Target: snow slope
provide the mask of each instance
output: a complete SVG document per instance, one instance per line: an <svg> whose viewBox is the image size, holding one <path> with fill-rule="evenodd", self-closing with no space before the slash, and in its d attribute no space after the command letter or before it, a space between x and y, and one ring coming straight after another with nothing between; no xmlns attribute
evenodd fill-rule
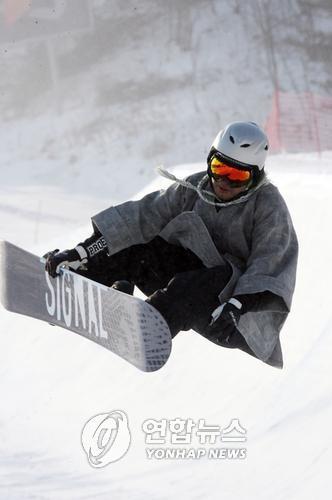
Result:
<svg viewBox="0 0 332 500"><path fill-rule="evenodd" d="M282 332L285 369L276 370L240 352L223 350L193 332L182 332L174 342L171 358L161 371L145 374L98 346L64 330L0 310L0 430L0 499L39 499L165 499L178 497L184 499L222 499L289 500L324 499L331 460L332 417L330 364L332 345L329 336L332 326L329 287L332 277L331 263L332 243L330 232L332 184L331 153L321 155L283 155L270 157L267 167L271 180L277 184L289 205L300 242L300 257L297 287L292 312ZM37 175L24 184L5 177L0 188L0 237L40 254L51 248L72 246L90 233L89 216L114 202L92 185L88 198L83 190L74 194L51 186ZM142 426L144 419L173 419L177 417L225 426L236 417L247 431L247 458L241 460L219 459L147 459ZM132 442L128 455L103 469L93 469L88 463L80 442L81 428L92 415L120 408L128 414ZM174 173L180 177L203 168L203 164L175 166ZM166 179L157 178L135 197L170 184ZM117 194L116 203L127 196L128 185ZM106 167L100 174L101 183L109 177ZM134 174L130 180L133 194L136 180Z"/></svg>

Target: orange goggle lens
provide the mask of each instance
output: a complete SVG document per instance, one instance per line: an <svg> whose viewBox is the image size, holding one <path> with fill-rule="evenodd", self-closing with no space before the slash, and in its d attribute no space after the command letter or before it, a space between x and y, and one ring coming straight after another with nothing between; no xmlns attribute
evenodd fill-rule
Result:
<svg viewBox="0 0 332 500"><path fill-rule="evenodd" d="M247 170L242 170L229 166L218 159L217 158L213 158L210 165L212 174L218 176L225 176L232 181L245 182L249 181L251 177L251 172Z"/></svg>

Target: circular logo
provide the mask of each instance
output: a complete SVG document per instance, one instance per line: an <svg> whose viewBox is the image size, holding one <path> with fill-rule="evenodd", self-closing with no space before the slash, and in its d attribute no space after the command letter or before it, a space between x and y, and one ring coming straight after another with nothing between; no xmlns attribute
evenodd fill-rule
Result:
<svg viewBox="0 0 332 500"><path fill-rule="evenodd" d="M128 419L126 413L121 410L115 410L108 413L104 413L96 415L87 421L82 431L81 438L82 446L86 453L90 465L97 468L103 467L122 458L127 452L129 448L131 440L131 436L128 424Z"/></svg>

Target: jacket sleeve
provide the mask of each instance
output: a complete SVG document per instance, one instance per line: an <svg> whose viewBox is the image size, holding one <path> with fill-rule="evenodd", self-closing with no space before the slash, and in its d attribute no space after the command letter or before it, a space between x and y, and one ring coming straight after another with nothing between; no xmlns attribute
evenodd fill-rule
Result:
<svg viewBox="0 0 332 500"><path fill-rule="evenodd" d="M178 183L174 183L167 189L153 192L145 196L140 200L136 201L129 201L119 205L110 207L94 216L92 219L93 226L97 228L104 237L108 245L109 254L111 255L123 249L133 245L145 243L157 236L166 224L177 215L181 212L185 204L186 197L185 193L186 189Z"/></svg>
<svg viewBox="0 0 332 500"><path fill-rule="evenodd" d="M245 271L238 281L233 295L257 293L268 291L282 298L289 311L295 284L298 253L298 244L296 235L288 209L285 202L277 189L272 190L261 194L256 201L250 254Z"/></svg>

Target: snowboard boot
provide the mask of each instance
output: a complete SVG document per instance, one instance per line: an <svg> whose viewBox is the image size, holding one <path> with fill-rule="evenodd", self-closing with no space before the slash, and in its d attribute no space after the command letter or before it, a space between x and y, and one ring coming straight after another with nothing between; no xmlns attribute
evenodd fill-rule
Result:
<svg viewBox="0 0 332 500"><path fill-rule="evenodd" d="M114 289L130 295L133 295L134 289L134 284L126 280L117 280L119 281L115 281L111 287L112 288Z"/></svg>

